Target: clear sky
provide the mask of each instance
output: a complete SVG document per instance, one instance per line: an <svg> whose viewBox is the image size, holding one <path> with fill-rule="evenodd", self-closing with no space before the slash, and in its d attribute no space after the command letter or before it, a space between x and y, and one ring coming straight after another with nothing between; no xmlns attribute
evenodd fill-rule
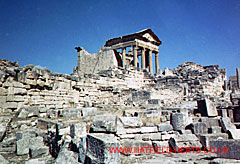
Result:
<svg viewBox="0 0 240 164"><path fill-rule="evenodd" d="M160 68L164 69L164 67L174 68L185 61L192 61L202 65L214 65L219 64L221 68L227 68L227 75L235 75L235 69L240 66L240 0L117 0L28 0L0 0L0 59L7 59L13 61L18 61L21 66L30 64L39 65L47 68L54 72L63 73L72 73L73 67L77 65L77 54L74 47L81 46L91 53L97 52L101 46L103 46L108 39L132 33L148 28L152 29L154 33L158 36L163 43L160 47Z"/></svg>

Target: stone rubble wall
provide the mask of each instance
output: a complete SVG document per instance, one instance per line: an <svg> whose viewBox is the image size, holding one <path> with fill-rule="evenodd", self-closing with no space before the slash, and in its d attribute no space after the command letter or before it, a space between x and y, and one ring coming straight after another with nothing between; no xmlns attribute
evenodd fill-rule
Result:
<svg viewBox="0 0 240 164"><path fill-rule="evenodd" d="M218 66L213 66L203 67L194 63L187 62L180 65L172 71L172 75L160 75L156 77L151 76L146 70L137 70L133 68L125 69L120 69L114 68L94 74L87 74L79 77L77 74L69 75L53 73L49 70L36 67L32 65L21 67L16 63L13 63L5 60L1 60L0 79L0 109L5 110L15 110L25 106L33 106L41 108L52 109L79 108L85 106L98 106L110 104L121 105L119 104L131 105L133 99L131 95L137 91L144 91L148 90L150 94L148 99L155 99L159 100L161 106L166 106L169 104L178 104L183 101L189 101L196 100L203 97L207 97L216 99L222 97L224 92L223 87L226 76L225 70L218 69ZM141 105L147 103L147 99L142 99L141 94L137 95L141 101L136 101L134 105ZM229 99L223 99L230 101L230 97Z"/></svg>

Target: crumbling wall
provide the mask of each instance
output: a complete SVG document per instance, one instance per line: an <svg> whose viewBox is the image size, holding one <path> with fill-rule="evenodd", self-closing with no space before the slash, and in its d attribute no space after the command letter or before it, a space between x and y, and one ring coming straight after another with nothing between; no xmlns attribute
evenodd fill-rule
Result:
<svg viewBox="0 0 240 164"><path fill-rule="evenodd" d="M225 69L218 69L219 65L207 66L204 67L195 63L191 62L185 62L176 68L168 71L168 72L158 76L156 80L157 81L155 87L156 91L155 92L166 96L162 97L163 96L155 96L155 98L161 99L165 101L164 97L170 99L168 103L186 100L189 101L196 100L200 99L204 97L208 97L214 99L218 99L222 97L225 92L224 87L224 82L226 79L226 73Z"/></svg>
<svg viewBox="0 0 240 164"><path fill-rule="evenodd" d="M117 66L117 61L115 57L114 51L111 48L107 47L102 47L99 51L98 53L93 54L89 54L84 48L80 47L78 49L78 73L79 75L90 74L98 73L98 72L103 70L107 70L112 67Z"/></svg>

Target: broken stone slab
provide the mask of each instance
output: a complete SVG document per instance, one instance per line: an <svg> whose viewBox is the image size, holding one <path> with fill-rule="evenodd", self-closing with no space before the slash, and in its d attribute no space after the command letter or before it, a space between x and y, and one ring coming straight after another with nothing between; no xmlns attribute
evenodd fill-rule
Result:
<svg viewBox="0 0 240 164"><path fill-rule="evenodd" d="M198 110L201 114L203 116L216 116L218 115L217 110L215 106L212 101L206 98L205 99L197 101L198 105Z"/></svg>
<svg viewBox="0 0 240 164"><path fill-rule="evenodd" d="M110 149L119 148L120 146L119 142L117 140L114 136L113 134L99 134L101 133L96 134L92 133L87 135L87 156L85 162L88 163L107 163L111 164L120 163L120 154L118 153L110 152Z"/></svg>
<svg viewBox="0 0 240 164"><path fill-rule="evenodd" d="M157 125L158 131L161 132L165 131L169 131L173 130L173 129L172 125L164 123Z"/></svg>
<svg viewBox="0 0 240 164"><path fill-rule="evenodd" d="M197 123L192 123L191 125L191 129L194 134L206 134L208 131L206 124L202 122L195 122Z"/></svg>
<svg viewBox="0 0 240 164"><path fill-rule="evenodd" d="M209 142L213 140L224 140L228 139L228 135L225 133L220 133L216 134L199 134L198 137L199 138L201 143L203 147L207 147L210 148Z"/></svg>
<svg viewBox="0 0 240 164"><path fill-rule="evenodd" d="M209 151L214 152L215 152L219 158L237 159L239 160L240 158L239 153L240 155L240 140L230 139L226 139L228 140L214 140L210 141L209 146L212 149Z"/></svg>
<svg viewBox="0 0 240 164"><path fill-rule="evenodd" d="M68 164L66 163L73 164L79 164L78 161L78 157L77 153L75 153L66 149L65 147L58 155L56 159L56 160L55 164Z"/></svg>
<svg viewBox="0 0 240 164"><path fill-rule="evenodd" d="M143 124L141 118L137 117L120 117L120 120L125 128L132 128L141 127Z"/></svg>
<svg viewBox="0 0 240 164"><path fill-rule="evenodd" d="M158 131L157 127L155 126L153 127L141 127L141 133L157 133Z"/></svg>
<svg viewBox="0 0 240 164"><path fill-rule="evenodd" d="M170 120L171 124L172 125L174 130L181 130L185 128L185 115L182 113L172 113L171 116Z"/></svg>
<svg viewBox="0 0 240 164"><path fill-rule="evenodd" d="M91 127L91 130L94 132L106 132L115 133L117 130L117 116L115 115L98 115L93 118L93 123Z"/></svg>
<svg viewBox="0 0 240 164"><path fill-rule="evenodd" d="M86 123L84 122L80 123L75 123L70 126L70 135L72 138L77 137L86 136L87 132L86 131Z"/></svg>

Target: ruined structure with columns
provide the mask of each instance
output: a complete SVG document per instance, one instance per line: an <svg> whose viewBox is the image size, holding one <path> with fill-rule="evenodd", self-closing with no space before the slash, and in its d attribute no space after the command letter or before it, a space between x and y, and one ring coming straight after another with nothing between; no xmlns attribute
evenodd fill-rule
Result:
<svg viewBox="0 0 240 164"><path fill-rule="evenodd" d="M98 53L94 54L90 54L85 50L81 47L76 47L78 54L78 64L77 71L79 75L96 73L101 71L106 70L112 67L122 67L124 68L133 66L137 68L147 69L153 75L153 54L155 54L155 73L157 74L159 71L159 45L162 43L157 36L153 33L151 29L146 29L139 32L132 34L123 36L116 38L111 39L106 41L106 44L100 49Z"/></svg>

